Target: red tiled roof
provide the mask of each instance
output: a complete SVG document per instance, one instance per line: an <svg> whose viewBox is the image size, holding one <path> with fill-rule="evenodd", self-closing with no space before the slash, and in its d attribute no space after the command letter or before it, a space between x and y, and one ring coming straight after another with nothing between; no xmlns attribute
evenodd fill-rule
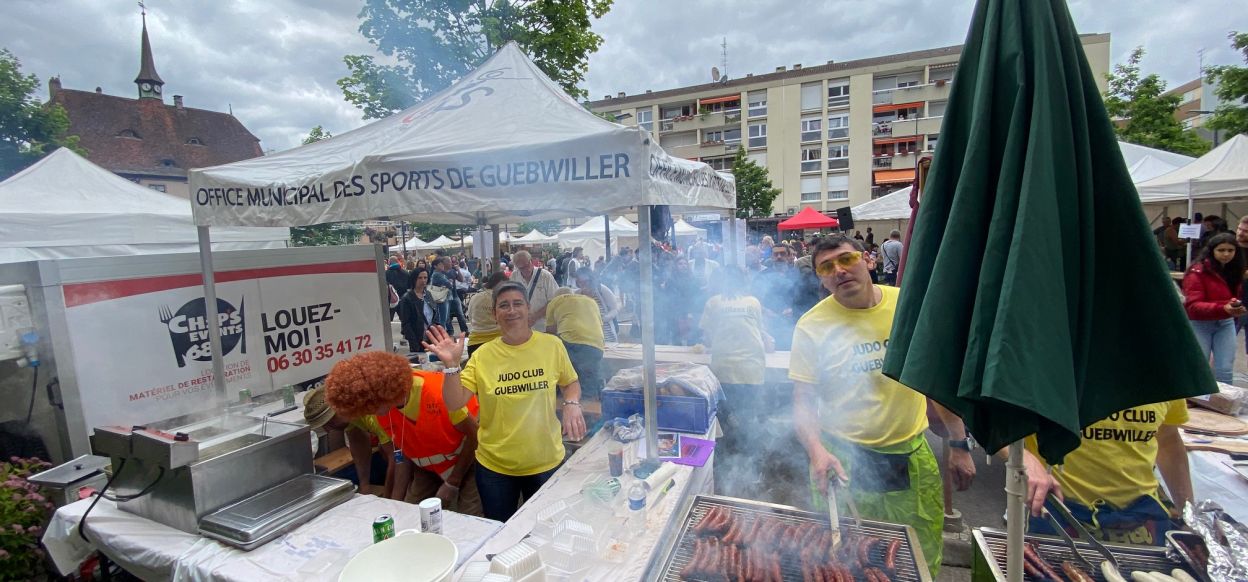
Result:
<svg viewBox="0 0 1248 582"><path fill-rule="evenodd" d="M261 156L259 141L241 122L230 114L191 108L178 108L155 99L132 99L92 92L64 89L58 89L51 101L64 107L70 119L69 135L78 135L90 161L114 172L179 177L185 178L188 169L213 166ZM132 131L137 137L122 137ZM201 145L189 144L195 138Z"/></svg>

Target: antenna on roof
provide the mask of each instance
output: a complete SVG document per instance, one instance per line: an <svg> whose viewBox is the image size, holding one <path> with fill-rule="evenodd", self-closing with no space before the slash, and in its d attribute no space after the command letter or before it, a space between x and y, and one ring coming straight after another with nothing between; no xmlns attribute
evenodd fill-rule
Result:
<svg viewBox="0 0 1248 582"><path fill-rule="evenodd" d="M728 79L727 70L728 72L727 63L727 52L726 36L722 37L721 46L721 55L722 77L715 80L721 82L726 82Z"/></svg>
<svg viewBox="0 0 1248 582"><path fill-rule="evenodd" d="M137 3L141 10L141 15L145 17L145 6L144 2L141 0Z"/></svg>

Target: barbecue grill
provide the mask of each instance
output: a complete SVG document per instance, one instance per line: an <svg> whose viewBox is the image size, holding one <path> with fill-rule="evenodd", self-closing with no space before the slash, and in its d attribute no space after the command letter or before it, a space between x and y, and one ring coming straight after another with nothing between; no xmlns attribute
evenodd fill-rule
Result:
<svg viewBox="0 0 1248 582"><path fill-rule="evenodd" d="M729 508L735 518L749 524L760 518L776 519L792 525L811 523L826 525L830 522L826 513L820 514L804 511L794 507L715 495L698 495L693 500L676 531L676 540L661 563L661 570L656 579L666 582L678 582L682 580L680 573L692 558L697 537L693 529L707 512L717 507ZM906 525L864 520L861 527L855 526L852 519L847 516L841 519L842 535L870 535L885 541L900 540L901 544L896 555L896 570L891 580L898 582L930 582L931 578L913 529ZM801 565L797 560L787 558L780 561L784 582L802 582Z"/></svg>
<svg viewBox="0 0 1248 582"><path fill-rule="evenodd" d="M1168 574L1176 567L1192 573L1185 565L1168 557L1166 548L1157 546L1123 545L1103 543L1118 561L1121 574L1130 581L1132 571L1158 571ZM1006 531L989 528L978 528L973 531L975 546L975 560L972 579L981 580L981 571L986 568L996 581L1005 581L1007 537ZM1063 560L1080 565L1071 550L1060 537L1028 534L1025 538L1025 543L1031 543L1045 560L1060 573ZM1089 544L1076 540L1080 555L1096 567L1095 571L1086 573L1096 580L1103 581L1099 566L1105 559ZM1025 580L1034 580L1029 576L1025 576Z"/></svg>

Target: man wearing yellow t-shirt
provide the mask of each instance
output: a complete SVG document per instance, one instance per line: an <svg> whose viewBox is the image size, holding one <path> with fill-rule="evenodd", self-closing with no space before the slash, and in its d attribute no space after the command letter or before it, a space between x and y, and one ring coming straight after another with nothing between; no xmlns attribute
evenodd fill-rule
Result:
<svg viewBox="0 0 1248 582"><path fill-rule="evenodd" d="M589 296L576 294L568 287L560 287L547 305L546 314L547 332L556 335L563 341L569 357L579 379L583 396L596 398L605 384L600 371L605 345L605 339L600 311L597 302Z"/></svg>
<svg viewBox="0 0 1248 582"><path fill-rule="evenodd" d="M849 483L837 496L851 495L864 517L913 526L934 579L942 559L943 488L938 465L925 437L927 401L924 396L882 375L881 367L890 336L898 289L874 285L869 277L875 261L865 255L860 242L839 234L821 240L814 248L814 266L823 286L832 294L800 317L793 334L789 377L794 381L794 425L800 441L810 457L811 486L816 508L825 509L829 474ZM955 450L952 462L956 473L963 475L967 486L974 467L967 450ZM966 439L962 421L947 410L937 409L953 439Z"/></svg>
<svg viewBox="0 0 1248 582"><path fill-rule="evenodd" d="M1052 471L1037 457L1035 437L1027 438L1024 462L1029 481L1028 500L1033 511L1030 532L1054 535L1048 520L1037 517L1050 492L1059 493L1072 513L1092 534L1103 540L1119 543L1161 545L1165 543L1165 532L1174 527L1171 518L1179 515L1186 502L1192 499L1192 487L1186 451L1178 426L1188 421L1186 401L1176 400L1134 407L1114 414L1085 428L1079 448L1067 455L1059 469ZM1154 467L1160 471L1169 492L1169 508L1164 501Z"/></svg>

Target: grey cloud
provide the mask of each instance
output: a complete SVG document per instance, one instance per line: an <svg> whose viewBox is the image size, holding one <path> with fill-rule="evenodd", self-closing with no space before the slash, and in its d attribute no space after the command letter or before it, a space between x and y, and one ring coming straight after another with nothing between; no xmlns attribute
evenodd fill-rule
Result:
<svg viewBox="0 0 1248 582"><path fill-rule="evenodd" d="M720 65L720 39L727 36L730 76L769 72L777 66L812 65L962 43L973 3L966 0L842 0L830 3L753 0L617 0L611 12L594 27L606 39L600 51L591 57L587 86L593 99L622 90L634 95L647 89L660 90L710 81L710 67ZM279 150L295 146L311 127L319 124L339 134L364 124L358 109L344 102L335 81L348 73L340 58L347 53L372 53L372 48L358 32L360 0L149 0L149 24L158 70L166 82L166 95L183 94L188 106L224 111L232 105L234 114L261 139L263 148ZM139 18L132 0L5 0L0 8L0 45L11 49L41 81L58 74L67 88L90 90L98 86L111 95L134 96L132 80L138 69ZM1136 44L1148 48L1144 70L1159 73L1173 86L1196 76L1198 47L1206 48L1206 64L1240 63L1225 39L1229 30L1248 30L1248 15L1241 0L1070 0L1071 11L1082 31L1113 33L1113 62L1121 62Z"/></svg>

